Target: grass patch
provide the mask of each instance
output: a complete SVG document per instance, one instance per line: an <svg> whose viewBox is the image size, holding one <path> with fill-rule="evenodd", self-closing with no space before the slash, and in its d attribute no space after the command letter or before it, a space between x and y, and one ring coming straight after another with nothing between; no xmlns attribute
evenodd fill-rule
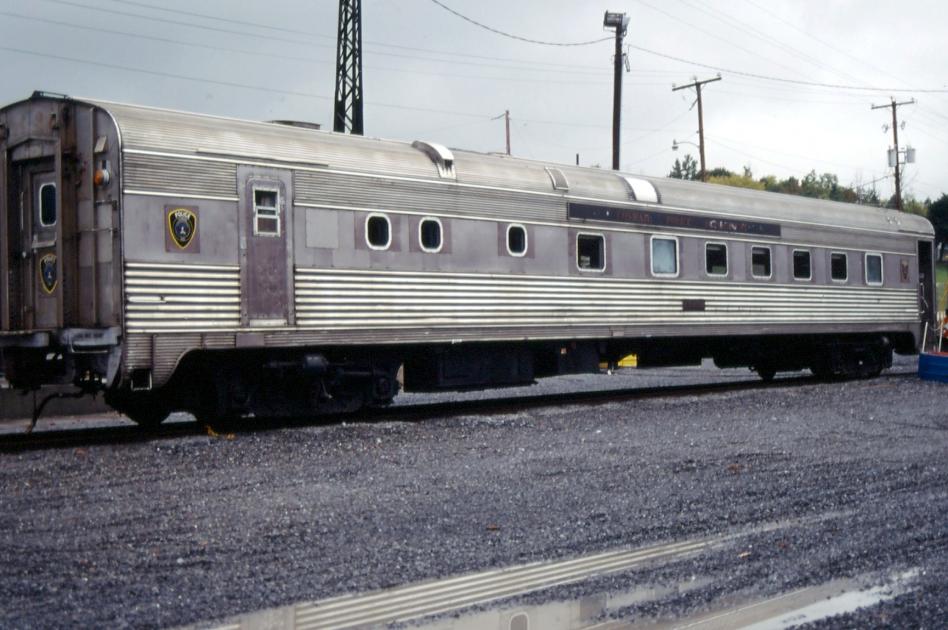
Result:
<svg viewBox="0 0 948 630"><path fill-rule="evenodd" d="M945 291L948 280L948 263L942 262L936 262L935 268L936 272L936 291L938 307L936 308L940 311L944 311L946 308Z"/></svg>

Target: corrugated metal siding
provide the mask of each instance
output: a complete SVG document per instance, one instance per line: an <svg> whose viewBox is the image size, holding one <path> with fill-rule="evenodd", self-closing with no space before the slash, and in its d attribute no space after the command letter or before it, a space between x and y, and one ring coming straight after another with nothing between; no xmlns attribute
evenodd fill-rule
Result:
<svg viewBox="0 0 948 630"><path fill-rule="evenodd" d="M652 324L752 324L864 322L914 323L919 319L915 291L851 287L686 282L650 280L638 281L597 278L570 278L386 272L358 272L338 270L298 270L296 276L296 313L300 327L348 329L470 326L474 327L629 326ZM682 300L705 300L705 312L683 312Z"/></svg>
<svg viewBox="0 0 948 630"><path fill-rule="evenodd" d="M437 183L395 181L378 178L361 177L355 180L349 176L330 173L298 172L295 181L295 203L300 204L312 204L390 210L434 212L448 214L493 217L506 219L566 221L566 202L560 196L543 196L483 189L460 188Z"/></svg>
<svg viewBox="0 0 948 630"><path fill-rule="evenodd" d="M125 273L126 313L126 329L131 332L153 329L190 331L206 329L223 329L239 327L241 318L240 305L240 276L238 267L158 264L127 263Z"/></svg>
<svg viewBox="0 0 948 630"><path fill-rule="evenodd" d="M164 385L170 378L182 357L189 351L202 347L202 335L196 334L152 335L130 334L127 341L126 371L143 368L152 370L152 386L157 387Z"/></svg>
<svg viewBox="0 0 948 630"><path fill-rule="evenodd" d="M236 165L230 163L141 154L126 151L124 158L124 187L129 190L160 192L185 196L189 194L209 196L236 197L237 193L236 176Z"/></svg>

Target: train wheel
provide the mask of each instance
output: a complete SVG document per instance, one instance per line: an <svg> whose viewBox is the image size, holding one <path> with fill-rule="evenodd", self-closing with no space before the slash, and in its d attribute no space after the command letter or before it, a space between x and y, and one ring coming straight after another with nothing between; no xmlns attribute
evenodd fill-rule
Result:
<svg viewBox="0 0 948 630"><path fill-rule="evenodd" d="M768 383L773 381L777 372L774 368L766 366L762 366L760 367L755 367L755 370L758 375L763 381Z"/></svg>
<svg viewBox="0 0 948 630"><path fill-rule="evenodd" d="M158 396L153 393L138 393L140 394L105 395L106 403L114 409L125 415L138 425L145 428L154 428L161 424L170 414L170 408L158 400Z"/></svg>

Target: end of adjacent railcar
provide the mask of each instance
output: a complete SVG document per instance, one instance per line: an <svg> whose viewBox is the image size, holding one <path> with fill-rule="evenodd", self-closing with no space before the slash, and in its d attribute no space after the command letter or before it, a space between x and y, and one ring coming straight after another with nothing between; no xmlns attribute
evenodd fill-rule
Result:
<svg viewBox="0 0 948 630"><path fill-rule="evenodd" d="M107 388L115 380L121 360L120 240L116 237L119 224L119 131L108 113L100 108L58 95L35 93L31 98L0 109L0 366L12 387L28 390L51 384L73 384L90 391Z"/></svg>

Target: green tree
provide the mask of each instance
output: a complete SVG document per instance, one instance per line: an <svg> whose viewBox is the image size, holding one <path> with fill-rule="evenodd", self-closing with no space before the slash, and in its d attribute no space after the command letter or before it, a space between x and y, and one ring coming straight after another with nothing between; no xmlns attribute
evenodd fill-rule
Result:
<svg viewBox="0 0 948 630"><path fill-rule="evenodd" d="M708 171L708 178L725 178L734 176L736 174L725 168L721 167L717 167Z"/></svg>
<svg viewBox="0 0 948 630"><path fill-rule="evenodd" d="M686 154L682 160L676 159L672 169L668 176L672 178L690 180L698 180L699 178L697 161L689 154Z"/></svg>
<svg viewBox="0 0 948 630"><path fill-rule="evenodd" d="M734 173L725 168L720 167L708 170L708 181L713 183L810 197L879 207L884 204L873 185L841 185L837 175L830 173L817 174L813 169L801 179L791 176L781 180L771 174L755 179L750 166L744 166L742 176ZM685 179L698 179L697 165L690 156L686 156L684 162L676 161L670 177L677 177ZM906 212L926 215L931 200L911 203L907 198L904 205ZM886 206L894 208L894 200L890 199Z"/></svg>
<svg viewBox="0 0 948 630"><path fill-rule="evenodd" d="M935 230L935 236L936 252L942 252L942 250L948 242L948 195L943 194L940 198L931 203L929 208L928 217L932 224Z"/></svg>
<svg viewBox="0 0 948 630"><path fill-rule="evenodd" d="M766 186L762 181L758 181L746 175L739 175L731 173L727 175L713 175L708 178L709 183L759 190L765 190Z"/></svg>

